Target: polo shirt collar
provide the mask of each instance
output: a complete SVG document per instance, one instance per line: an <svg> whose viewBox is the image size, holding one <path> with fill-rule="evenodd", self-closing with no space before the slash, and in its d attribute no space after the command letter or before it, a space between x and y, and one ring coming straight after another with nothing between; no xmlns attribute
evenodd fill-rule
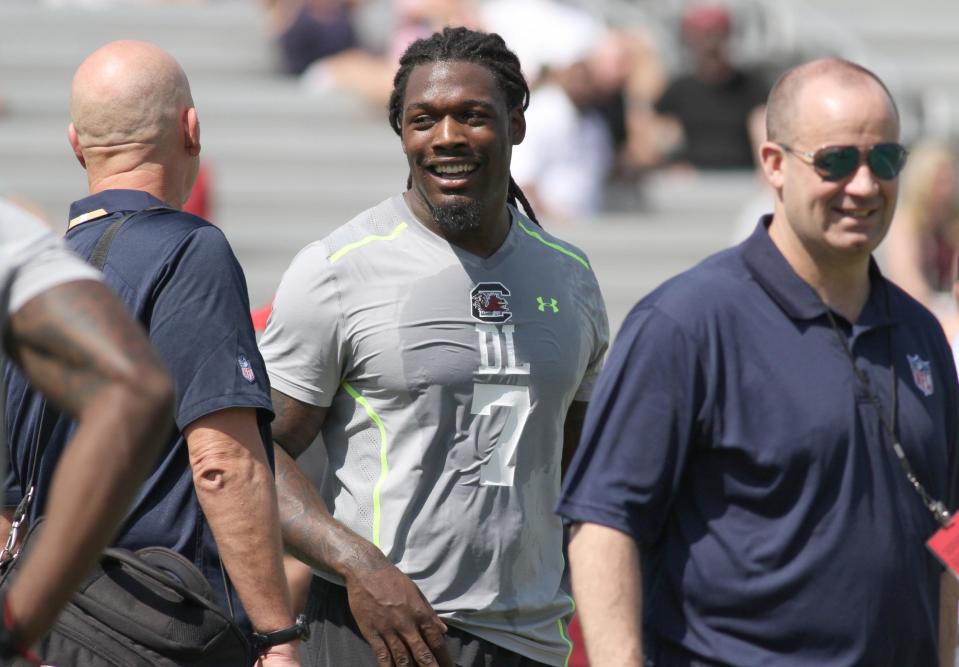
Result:
<svg viewBox="0 0 959 667"><path fill-rule="evenodd" d="M742 256L747 269L756 281L790 318L797 320L812 320L826 315L826 306L814 289L793 270L769 236L768 228L772 220L772 215L765 215L760 220L755 230L742 244ZM857 329L892 324L894 320L890 311L888 287L874 259L869 260L870 294L855 325Z"/></svg>
<svg viewBox="0 0 959 667"><path fill-rule="evenodd" d="M70 207L68 229L91 220L95 220L120 211L134 211L154 207L167 207L168 205L148 193L138 190L114 189L103 191L73 202Z"/></svg>

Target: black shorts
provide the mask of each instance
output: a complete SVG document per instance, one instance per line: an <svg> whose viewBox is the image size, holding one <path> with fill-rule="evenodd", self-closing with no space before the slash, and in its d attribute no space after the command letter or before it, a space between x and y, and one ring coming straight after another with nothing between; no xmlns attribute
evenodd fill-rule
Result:
<svg viewBox="0 0 959 667"><path fill-rule="evenodd" d="M319 577L313 577L306 608L306 614L310 625L311 637L301 648L302 667L377 667L371 647L362 636L350 611L346 589ZM543 664L507 650L459 629L449 626L446 638L448 649L457 667L548 667Z"/></svg>

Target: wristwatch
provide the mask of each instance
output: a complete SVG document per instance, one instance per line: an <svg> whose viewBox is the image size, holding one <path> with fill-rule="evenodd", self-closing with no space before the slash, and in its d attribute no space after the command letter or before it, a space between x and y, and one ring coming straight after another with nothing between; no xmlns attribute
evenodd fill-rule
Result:
<svg viewBox="0 0 959 667"><path fill-rule="evenodd" d="M267 633L252 632L252 642L258 654L268 648L289 642L297 639L304 640L309 638L310 634L309 627L304 614L299 614L293 626Z"/></svg>

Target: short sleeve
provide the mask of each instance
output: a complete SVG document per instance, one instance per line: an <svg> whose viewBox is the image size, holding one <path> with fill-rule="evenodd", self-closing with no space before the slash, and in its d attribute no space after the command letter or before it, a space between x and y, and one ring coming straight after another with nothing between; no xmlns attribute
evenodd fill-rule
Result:
<svg viewBox="0 0 959 667"><path fill-rule="evenodd" d="M243 272L222 232L213 226L205 225L190 233L171 256L164 268L164 275L155 286L155 302L149 318L150 339L168 365L175 384L177 401L176 422L181 431L198 418L223 409L239 407L257 408L272 412L267 375L256 342L249 311L249 304Z"/></svg>
<svg viewBox="0 0 959 667"><path fill-rule="evenodd" d="M330 406L342 378L347 358L347 349L342 332L342 315L336 275L326 255L325 246L318 242L301 250L283 276L274 301L273 310L260 344L273 387L278 391L304 403L320 407Z"/></svg>
<svg viewBox="0 0 959 667"><path fill-rule="evenodd" d="M588 306L588 319L592 326L592 347L588 364L586 371L574 397L574 401L588 402L591 398L606 356L609 343L609 323L604 299L594 275L590 273L591 288L589 292L590 296Z"/></svg>
<svg viewBox="0 0 959 667"><path fill-rule="evenodd" d="M8 312L13 313L34 297L60 284L80 280L102 280L101 274L70 252L61 239L57 237L38 220L28 213L4 200L0 200L0 279L4 285L11 279Z"/></svg>
<svg viewBox="0 0 959 667"><path fill-rule="evenodd" d="M641 543L649 543L658 539L680 481L694 439L704 393L701 367L693 341L673 320L654 308L637 308L626 320L601 374L588 410L581 441L566 477L557 511L568 521L603 524L631 535Z"/></svg>

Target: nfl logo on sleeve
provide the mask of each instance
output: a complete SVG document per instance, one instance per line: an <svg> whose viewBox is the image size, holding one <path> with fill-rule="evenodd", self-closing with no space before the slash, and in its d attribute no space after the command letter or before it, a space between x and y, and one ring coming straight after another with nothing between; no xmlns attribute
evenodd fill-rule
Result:
<svg viewBox="0 0 959 667"><path fill-rule="evenodd" d="M255 375L251 365L248 359L245 355L240 355L238 358L238 364L240 368L242 376L250 383L255 382Z"/></svg>
<svg viewBox="0 0 959 667"><path fill-rule="evenodd" d="M934 390L933 379L930 362L922 359L917 355L907 355L915 384L926 397L932 396Z"/></svg>

